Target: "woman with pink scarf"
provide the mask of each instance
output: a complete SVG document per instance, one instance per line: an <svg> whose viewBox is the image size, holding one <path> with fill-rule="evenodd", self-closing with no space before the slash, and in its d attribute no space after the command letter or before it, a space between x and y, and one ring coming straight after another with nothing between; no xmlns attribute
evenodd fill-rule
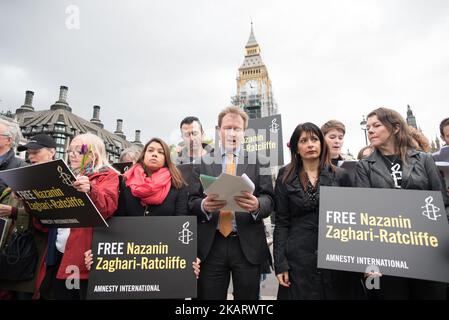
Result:
<svg viewBox="0 0 449 320"><path fill-rule="evenodd" d="M158 138L152 138L145 146L140 156L135 165L124 173L120 189L119 205L115 216L159 216L188 215L187 202L187 193L186 184L181 174L171 160L169 147L164 141Z"/></svg>
<svg viewBox="0 0 449 320"><path fill-rule="evenodd" d="M170 150L168 145L162 140L158 138L153 138L145 145L141 154L135 165L124 173L120 185L120 192L117 211L114 216L165 216L188 215L187 202L188 197L187 192L186 183L181 174L172 161L170 157ZM93 260L91 249L85 253L85 265L90 270ZM193 263L193 270L198 278L200 268L199 263L199 259Z"/></svg>

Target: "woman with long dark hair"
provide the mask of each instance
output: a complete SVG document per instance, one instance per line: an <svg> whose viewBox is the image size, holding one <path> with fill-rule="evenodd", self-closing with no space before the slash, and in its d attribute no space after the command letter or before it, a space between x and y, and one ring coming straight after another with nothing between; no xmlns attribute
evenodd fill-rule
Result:
<svg viewBox="0 0 449 320"><path fill-rule="evenodd" d="M355 183L357 187L423 190L429 190L442 191L443 199L447 202L446 194L441 182L437 168L430 154L416 150L417 146L403 117L396 111L386 108L378 108L367 115L367 123L368 137L374 150L372 154L358 163L356 168ZM373 295L380 299L444 299L446 287L444 283L398 277L384 276L380 277L380 289Z"/></svg>
<svg viewBox="0 0 449 320"><path fill-rule="evenodd" d="M124 178L121 187L118 209L115 216L157 216L188 215L187 202L187 191L185 187L186 184L181 174L171 159L169 146L161 139L157 138L152 138L144 147L135 165L123 174Z"/></svg>
<svg viewBox="0 0 449 320"><path fill-rule="evenodd" d="M114 216L169 216L188 215L187 202L187 194L186 183L180 172L171 160L169 147L161 138L152 138L144 147L135 165L125 172L120 183L120 194L118 204L118 209ZM93 261L92 249L84 252L86 269L90 270ZM198 259L193 264L193 270L198 278L200 268Z"/></svg>
<svg viewBox="0 0 449 320"><path fill-rule="evenodd" d="M332 165L330 159L329 148L320 129L314 123L304 123L297 126L290 139L291 162L279 171L275 189L276 210L274 236L274 267L279 284L278 299L340 299L349 298L352 288L350 277L351 273L321 269L317 269L318 226L320 186L350 186L350 178L345 171Z"/></svg>

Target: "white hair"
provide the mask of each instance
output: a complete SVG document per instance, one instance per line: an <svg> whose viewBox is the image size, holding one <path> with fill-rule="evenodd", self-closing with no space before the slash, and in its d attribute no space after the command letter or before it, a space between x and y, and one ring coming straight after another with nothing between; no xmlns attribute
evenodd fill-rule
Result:
<svg viewBox="0 0 449 320"><path fill-rule="evenodd" d="M129 147L125 149L124 149L120 155L120 159L119 160L120 162L124 162L124 157L127 156L135 163L136 163L139 158L141 153L142 153L143 149L142 147L135 145L133 145Z"/></svg>
<svg viewBox="0 0 449 320"><path fill-rule="evenodd" d="M3 132L11 138L11 148L14 149L19 143L22 138L23 137L19 126L18 123L10 121L5 120L1 118L0 119L0 125L3 125L5 128L5 132Z"/></svg>

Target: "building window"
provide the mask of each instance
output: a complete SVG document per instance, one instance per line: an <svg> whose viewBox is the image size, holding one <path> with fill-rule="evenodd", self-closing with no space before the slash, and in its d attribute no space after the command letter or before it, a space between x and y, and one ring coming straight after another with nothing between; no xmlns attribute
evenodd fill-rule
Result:
<svg viewBox="0 0 449 320"><path fill-rule="evenodd" d="M120 151L123 146L122 142L116 139L113 140L115 144L117 147L118 152L120 153Z"/></svg>
<svg viewBox="0 0 449 320"><path fill-rule="evenodd" d="M64 159L65 155L65 151L64 147L58 146L56 148L56 156L55 154L56 159Z"/></svg>
<svg viewBox="0 0 449 320"><path fill-rule="evenodd" d="M62 125L59 125L55 124L54 129L55 132L65 132L65 128L64 127L66 126Z"/></svg>
<svg viewBox="0 0 449 320"><path fill-rule="evenodd" d="M65 143L66 139L64 138L56 138L55 141L56 144L61 145L65 145Z"/></svg>

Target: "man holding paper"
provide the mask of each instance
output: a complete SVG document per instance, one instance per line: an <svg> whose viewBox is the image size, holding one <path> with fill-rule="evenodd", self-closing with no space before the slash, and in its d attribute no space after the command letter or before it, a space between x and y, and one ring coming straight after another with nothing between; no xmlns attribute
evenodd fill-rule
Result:
<svg viewBox="0 0 449 320"><path fill-rule="evenodd" d="M268 162L262 165L260 159L248 157L241 148L248 121L248 115L241 109L237 107L228 107L221 112L218 117L218 127L220 131L221 149L203 157L200 165L195 168L195 182L190 185L189 206L190 210L198 216L198 256L201 261L201 271L198 282L198 299L226 299L231 273L233 281L234 300L256 300L259 296L259 283L261 271L261 264L271 258L266 241L263 221L274 209L273 190ZM245 188L241 186L246 184L240 184L236 183L222 184L230 189L218 194L208 192L207 196L199 178L203 175L216 177L222 174L239 176L246 175L240 182L251 180L255 187ZM241 193L232 198L240 210L233 211L223 210L229 207L224 193ZM249 191L236 190L241 188Z"/></svg>

